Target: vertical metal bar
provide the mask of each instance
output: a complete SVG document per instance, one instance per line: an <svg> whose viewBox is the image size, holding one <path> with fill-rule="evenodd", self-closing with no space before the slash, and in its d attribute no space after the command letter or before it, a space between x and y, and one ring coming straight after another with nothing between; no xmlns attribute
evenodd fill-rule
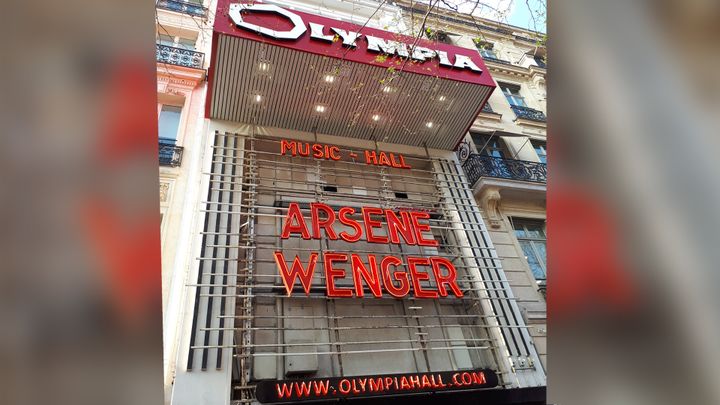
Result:
<svg viewBox="0 0 720 405"><path fill-rule="evenodd" d="M191 348L196 345L195 344L200 297L202 287L197 287L193 311L193 318L190 333L190 346L186 370L193 370L194 356L194 349ZM200 257L206 257L205 253L206 249L207 238L209 230L209 218L210 214L206 213L205 215L203 228L204 232L202 237ZM208 183L208 192L207 196L206 211L211 209L213 182L213 177L211 176ZM202 284L205 261L198 261L198 272L197 283ZM213 144L215 144L219 141L219 137L217 131L215 133ZM211 166L216 165L212 162ZM216 151L212 152L214 156ZM213 156L213 161L215 160Z"/></svg>
<svg viewBox="0 0 720 405"><path fill-rule="evenodd" d="M252 284L254 283L255 259L255 249L247 249L246 254L247 263L246 270L247 274L246 279L246 283L250 286L245 288L246 297L243 300L244 314L246 318L243 323L246 330L243 336L243 352L250 355L252 340L252 333L250 329L252 325L253 305L252 307L253 297ZM257 195L255 191L257 180L255 146L255 135L253 126L253 132L249 138L249 152L250 164L248 168L248 182L250 185L248 189L247 199L252 207L247 211L251 214L256 214ZM247 246L254 246L255 240L255 225L256 217L253 215L248 215L248 237ZM247 385L251 379L252 375L252 362L249 357L244 363L242 377L241 381L242 385Z"/></svg>
<svg viewBox="0 0 720 405"><path fill-rule="evenodd" d="M211 328L214 296L215 291L216 263L218 261L213 261L211 268L212 273L210 274L209 285L210 283L209 292L210 295L207 299L207 307L205 317L205 328ZM209 350L205 348L202 353L201 370L206 370L207 366ZM223 156L220 166L221 181L225 181L225 176L221 176L226 174L226 161L227 157ZM215 232L219 232L222 214L218 212L215 218ZM216 206L219 211L222 204L224 191L218 192ZM205 331L204 336L204 344L209 346L211 331ZM217 257L219 247L213 247L213 252L212 257ZM213 239L213 245L218 245L219 235L215 235ZM227 147L228 136L224 136L223 139L223 147ZM224 248L227 255L228 248Z"/></svg>
<svg viewBox="0 0 720 405"><path fill-rule="evenodd" d="M230 261L226 260L223 265L222 288L221 290L223 295L220 302L220 312L219 327L220 327L217 345L224 345L224 331L225 317L224 319L226 302L225 298L227 281L227 274ZM226 225L228 234L225 237L225 242L229 247L232 232L232 225L233 215L231 212L227 217ZM230 188L228 204L228 209L232 212L233 208L232 208L234 193L234 184L230 183ZM222 359L223 349L218 349L216 359L216 369L220 370L222 367ZM234 164L237 153L237 137L233 139L232 161ZM236 165L232 165L231 170L232 179L236 173ZM225 258L229 260L230 248L225 248Z"/></svg>

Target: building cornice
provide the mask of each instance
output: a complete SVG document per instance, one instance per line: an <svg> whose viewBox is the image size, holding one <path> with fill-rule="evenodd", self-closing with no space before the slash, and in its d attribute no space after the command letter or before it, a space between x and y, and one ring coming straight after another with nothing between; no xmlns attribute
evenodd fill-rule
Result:
<svg viewBox="0 0 720 405"><path fill-rule="evenodd" d="M443 9L442 13L434 12L430 15L461 30L480 30L491 34L521 42L527 45L538 46L538 41L543 34L541 33L510 25L501 23L480 17L471 18L467 15L449 10ZM394 2L396 6L405 12L427 13L427 7L425 4L417 3L411 3L403 0L399 0ZM538 39L530 38L534 36Z"/></svg>

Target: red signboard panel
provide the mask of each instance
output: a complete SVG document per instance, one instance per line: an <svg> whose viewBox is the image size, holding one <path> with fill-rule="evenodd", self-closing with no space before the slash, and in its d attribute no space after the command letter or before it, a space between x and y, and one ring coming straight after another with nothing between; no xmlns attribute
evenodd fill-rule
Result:
<svg viewBox="0 0 720 405"><path fill-rule="evenodd" d="M230 0L219 0L214 28L214 32L339 59L435 77L486 86L496 87L479 53L475 50L400 34L350 23L258 2L249 4ZM356 37L351 33L359 33Z"/></svg>

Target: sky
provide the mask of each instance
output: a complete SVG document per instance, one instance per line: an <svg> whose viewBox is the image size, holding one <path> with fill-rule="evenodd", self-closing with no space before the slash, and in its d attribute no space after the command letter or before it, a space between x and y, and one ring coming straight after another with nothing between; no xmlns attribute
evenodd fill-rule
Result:
<svg viewBox="0 0 720 405"><path fill-rule="evenodd" d="M474 10L474 15L487 18L493 20L503 22L520 27L545 33L546 29L545 22L546 0L478 0L460 0L445 0L444 3L456 6L459 12L468 13ZM531 18L534 13L537 26L536 27ZM448 7L441 2L439 7ZM422 1L427 3L427 0L420 0ZM480 5L475 8L476 3Z"/></svg>
<svg viewBox="0 0 720 405"><path fill-rule="evenodd" d="M515 3L507 21L509 24L536 31L546 33L546 14L545 0L529 0L527 3L523 0L515 0ZM536 15L536 26L532 21L530 9L532 9L534 14Z"/></svg>

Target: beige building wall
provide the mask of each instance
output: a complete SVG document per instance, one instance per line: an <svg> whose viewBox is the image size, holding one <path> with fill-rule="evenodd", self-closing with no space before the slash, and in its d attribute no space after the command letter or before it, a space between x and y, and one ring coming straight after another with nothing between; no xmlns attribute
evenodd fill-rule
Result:
<svg viewBox="0 0 720 405"><path fill-rule="evenodd" d="M195 234L200 218L197 205L206 191L202 184L203 160L206 156L210 122L204 118L206 84L204 74L210 60L210 46L215 6L215 0L206 0L203 5L210 10L205 19L158 8L157 19L158 33L177 39L195 39L195 50L206 53L203 69L194 71L158 63L158 108L165 103L183 107L176 145L183 147L183 160L179 167L159 167L162 222L163 293L166 385L168 392L175 378L175 363L178 356L179 332L189 315L184 311L188 298L185 292L192 266L196 266L193 251ZM476 186L476 197L486 223L498 225L487 227L532 337L542 362L546 362L546 329L545 300L537 291L535 282L509 222L510 217L545 219L544 187L532 186L532 197L523 199L523 187L503 185L496 189ZM520 94L531 108L546 113L545 72L529 54L544 52L532 43L516 39L512 33L528 36L522 29L509 28L510 34L501 34L492 30L483 30L480 34L472 25L431 19L432 27L452 32L451 40L457 45L474 48L474 38L493 42L497 56L510 63L485 62L496 82L520 85ZM268 0L266 2L362 24L372 16L368 26L405 33L414 25L408 22L407 12L398 6L409 5L409 1L397 1L392 5L386 4L374 15L374 1L361 2L293 0L288 1ZM499 87L490 97L489 104L494 112L480 114L471 131L502 131L521 136L503 136L502 140L516 159L531 161L540 160L528 140L547 140L545 123L520 119L516 117ZM497 24L482 19L483 24L497 28ZM499 195L498 199L482 198L486 194ZM495 207L490 216L488 207ZM472 142L468 135L466 141Z"/></svg>
<svg viewBox="0 0 720 405"><path fill-rule="evenodd" d="M537 141L544 143L548 140L545 120L534 120L519 116L515 113L502 89L503 84L519 86L519 93L527 107L547 115L546 68L540 66L535 56L546 56L545 49L538 40L540 35L530 31L478 18L474 21L462 15L444 9L442 13L431 13L426 22L426 28L447 34L447 39L456 45L477 50L476 43L492 44L492 51L499 61L484 57L487 68L498 86L487 101L492 112L482 111L464 139L471 153L476 153L484 145L475 145L470 133L491 135L502 142L508 159L535 162L541 162L532 142ZM546 301L539 288L517 239L511 222L512 218L518 218L544 221L546 217L545 196L547 185L523 180L482 177L472 186L492 241L495 246L524 318L544 366L547 358L546 329ZM425 15L421 6L413 2L400 0L395 3L402 7L407 27L418 29ZM414 7L416 12L410 13L410 7Z"/></svg>

